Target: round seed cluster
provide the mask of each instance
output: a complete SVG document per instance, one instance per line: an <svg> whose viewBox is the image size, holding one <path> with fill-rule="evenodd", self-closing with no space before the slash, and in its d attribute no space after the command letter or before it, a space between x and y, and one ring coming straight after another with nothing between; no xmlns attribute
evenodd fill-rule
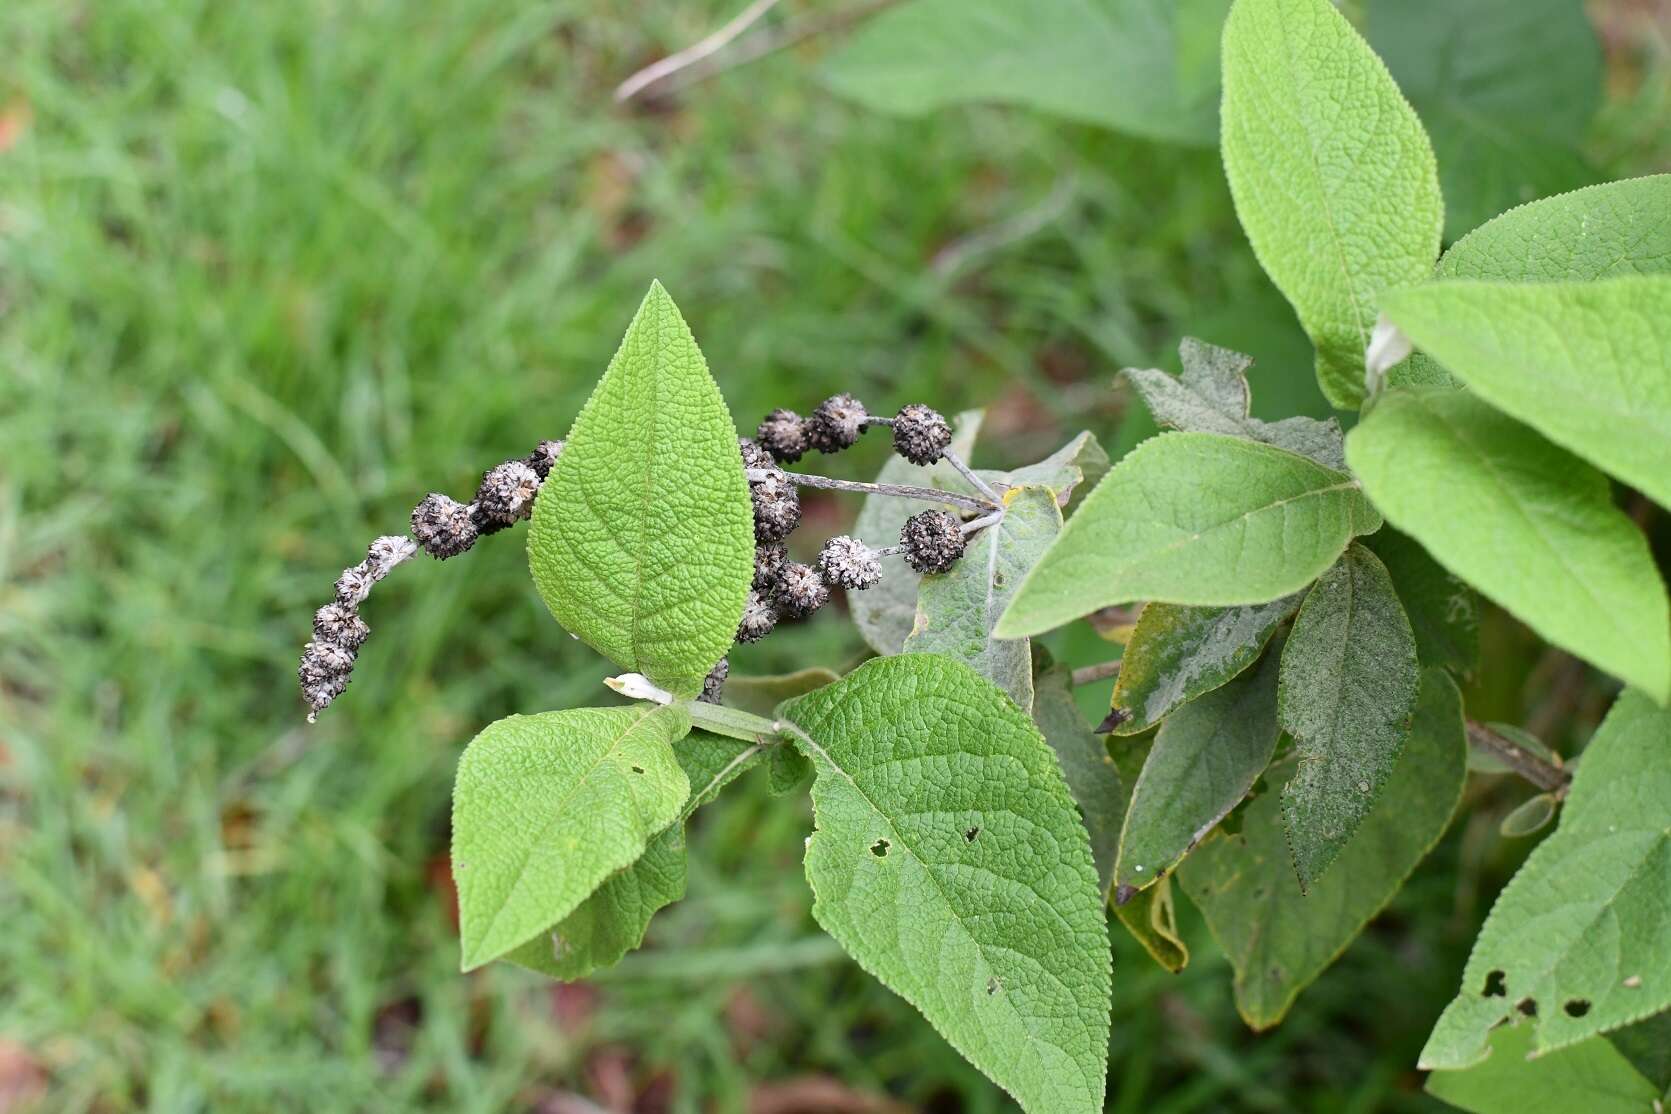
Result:
<svg viewBox="0 0 1671 1114"><path fill-rule="evenodd" d="M739 450L745 469L771 469L775 467L775 462L770 453L758 442L753 439L738 437Z"/></svg>
<svg viewBox="0 0 1671 1114"><path fill-rule="evenodd" d="M938 461L949 446L952 438L951 427L942 414L921 403L912 403L901 408L893 422L893 441L896 451L907 460L918 465L929 465Z"/></svg>
<svg viewBox="0 0 1671 1114"><path fill-rule="evenodd" d="M742 643L752 643L764 638L774 629L778 618L777 612L769 592L756 589L748 593L735 641Z"/></svg>
<svg viewBox="0 0 1671 1114"><path fill-rule="evenodd" d="M755 550L755 564L752 587L764 591L769 591L776 581L780 572L788 560L787 546L781 542L770 542L758 545Z"/></svg>
<svg viewBox="0 0 1671 1114"><path fill-rule="evenodd" d="M469 507L443 494L431 492L415 507L411 515L411 529L420 546L434 558L444 560L467 551L477 539L479 531Z"/></svg>
<svg viewBox="0 0 1671 1114"><path fill-rule="evenodd" d="M901 542L906 562L919 573L943 573L949 570L963 554L966 542L959 520L948 512L931 509L912 516L905 523L901 533Z"/></svg>
<svg viewBox="0 0 1671 1114"><path fill-rule="evenodd" d="M753 507L756 540L763 543L779 542L788 537L801 522L802 512L797 490L782 472L774 468L765 478L749 483Z"/></svg>
<svg viewBox="0 0 1671 1114"><path fill-rule="evenodd" d="M856 443L868 417L865 407L850 394L843 393L831 397L819 405L805 423L806 442L809 446L825 454L835 453L850 447Z"/></svg>
<svg viewBox="0 0 1671 1114"><path fill-rule="evenodd" d="M313 621L313 638L304 646L297 673L310 721L347 688L358 650L370 635L369 627L358 614L359 605L366 599L373 585L417 551L417 545L409 537L385 536L372 541L365 560L343 571L336 584L336 598L316 611Z"/></svg>
<svg viewBox="0 0 1671 1114"><path fill-rule="evenodd" d="M516 521L529 516L542 481L535 468L525 460L515 459L504 462L485 473L476 493L472 518L481 534L491 534L512 525Z"/></svg>
<svg viewBox="0 0 1671 1114"><path fill-rule="evenodd" d="M803 618L815 612L827 602L830 594L828 586L819 570L805 564L790 561L781 571L775 588L774 597L780 611L791 618Z"/></svg>
<svg viewBox="0 0 1671 1114"><path fill-rule="evenodd" d="M484 474L472 504L463 504L441 493L429 493L411 512L412 537L393 535L376 538L368 548L365 560L342 571L335 584L334 599L314 614L313 638L305 647L297 670L310 721L346 689L357 651L369 637L370 629L358 613L377 581L422 549L438 559L447 559L469 550L479 536L494 533L531 514L536 495L563 450L563 441L542 440L527 457L505 461Z"/></svg>
<svg viewBox="0 0 1671 1114"><path fill-rule="evenodd" d="M881 580L881 563L877 553L858 539L844 534L827 539L818 557L819 568L827 582L847 590L864 590L873 586Z"/></svg>
<svg viewBox="0 0 1671 1114"><path fill-rule="evenodd" d="M705 677L701 694L697 699L702 702L713 704L721 703L724 685L729 673L729 665L728 658L721 658Z"/></svg>
<svg viewBox="0 0 1671 1114"><path fill-rule="evenodd" d="M793 463L799 460L809 448L806 423L800 416L791 410L780 408L772 411L761 421L756 432L756 441L779 463Z"/></svg>

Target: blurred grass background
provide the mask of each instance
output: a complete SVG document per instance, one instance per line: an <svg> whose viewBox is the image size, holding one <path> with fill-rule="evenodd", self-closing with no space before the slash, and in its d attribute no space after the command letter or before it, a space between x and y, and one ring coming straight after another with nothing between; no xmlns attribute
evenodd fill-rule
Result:
<svg viewBox="0 0 1671 1114"><path fill-rule="evenodd" d="M1307 346L1240 239L1214 152L1172 149L993 108L893 121L834 100L811 77L819 42L715 79L653 110L614 107L615 83L731 16L731 0L503 2L10 0L0 12L0 713L0 1109L153 1110L997 1111L1007 1102L816 931L798 864L810 810L747 780L694 824L690 898L657 918L649 947L591 985L557 988L510 967L459 976L445 860L451 770L465 740L498 715L599 700L603 665L551 623L527 580L519 528L454 562L415 564L379 588L355 685L312 729L303 724L292 671L312 613L338 571L430 489L465 495L482 469L565 430L653 276L679 300L740 423L847 388L881 410L909 401L990 408L981 464L1031 460L1086 425L1116 444L1138 435L1110 381L1122 364L1166 362L1184 332L1253 352L1257 404L1271 414L1318 408ZM1390 909L1273 1034L1248 1034L1232 1010L1228 969L1186 910L1196 960L1183 976L1165 976L1118 932L1110 1110L1155 1112L1432 1110L1410 1065L1457 974L1483 907L1523 850L1498 840L1490 811L1456 830ZM1610 97L1592 153L1612 176L1671 167L1671 17L1662 3L1616 0L1594 7L1609 48ZM859 643L830 613L734 658L738 673L839 661ZM820 501L810 538L838 529L856 506ZM873 445L830 468L865 477L881 462ZM1524 693L1505 687L1492 714L1513 719ZM1527 655L1509 629L1497 649Z"/></svg>

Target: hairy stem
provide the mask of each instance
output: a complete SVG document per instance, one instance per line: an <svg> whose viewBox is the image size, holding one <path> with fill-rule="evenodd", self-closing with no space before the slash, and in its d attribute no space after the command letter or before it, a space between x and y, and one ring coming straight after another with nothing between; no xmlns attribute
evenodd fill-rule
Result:
<svg viewBox="0 0 1671 1114"><path fill-rule="evenodd" d="M948 448L942 454L943 459L982 495L994 504L1001 504L1001 497L987 482L976 473L954 452Z"/></svg>
<svg viewBox="0 0 1671 1114"><path fill-rule="evenodd" d="M691 700L683 704L694 726L726 737L763 744L773 744L781 740L783 727L775 721L731 707Z"/></svg>
<svg viewBox="0 0 1671 1114"><path fill-rule="evenodd" d="M1466 724L1466 732L1469 743L1478 750L1500 761L1516 774L1541 790L1563 796L1572 778L1569 771L1524 748L1485 725L1469 719Z"/></svg>
<svg viewBox="0 0 1671 1114"><path fill-rule="evenodd" d="M1072 675L1072 683L1076 686L1082 686L1117 676L1120 672L1121 664L1120 660L1112 660L1074 669Z"/></svg>

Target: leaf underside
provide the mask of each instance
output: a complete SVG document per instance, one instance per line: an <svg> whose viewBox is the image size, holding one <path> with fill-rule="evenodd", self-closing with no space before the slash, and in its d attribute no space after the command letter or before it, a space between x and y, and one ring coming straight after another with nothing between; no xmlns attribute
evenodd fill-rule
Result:
<svg viewBox="0 0 1671 1114"><path fill-rule="evenodd" d="M1283 792L1283 819L1301 888L1308 890L1348 843L1390 776L1407 737L1420 683L1414 636L1384 565L1365 547L1356 544L1310 589L1282 652L1278 715L1283 729L1295 739L1300 763Z"/></svg>
<svg viewBox="0 0 1671 1114"><path fill-rule="evenodd" d="M1422 673L1421 691L1407 744L1378 800L1332 867L1305 895L1296 884L1280 811L1277 787L1296 765L1289 759L1271 767L1266 788L1243 810L1241 832L1209 840L1184 861L1176 876L1235 968L1235 994L1238 1012L1256 1030L1279 1023L1299 993L1322 973L1396 893L1410 873L1440 839L1460 799L1466 772L1461 699L1454 683L1442 670L1430 669Z"/></svg>
<svg viewBox="0 0 1671 1114"><path fill-rule="evenodd" d="M1071 671L1063 665L1053 665L1040 671L1036 679L1033 719L1057 756L1070 792L1078 807L1088 833L1102 896L1106 899L1111 887L1123 813L1128 792L1101 736L1093 733L1079 709L1072 692Z"/></svg>

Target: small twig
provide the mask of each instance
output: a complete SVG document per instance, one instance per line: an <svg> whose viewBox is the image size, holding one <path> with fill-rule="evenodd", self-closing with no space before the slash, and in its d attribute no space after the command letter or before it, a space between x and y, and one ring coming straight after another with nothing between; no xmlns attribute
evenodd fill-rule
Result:
<svg viewBox="0 0 1671 1114"><path fill-rule="evenodd" d="M1081 686L1098 682L1118 675L1122 664L1118 659L1099 663L1075 669L1072 674L1072 682L1074 686Z"/></svg>
<svg viewBox="0 0 1671 1114"><path fill-rule="evenodd" d="M1466 724L1466 732L1469 743L1479 750L1500 761L1518 775L1541 790L1563 797L1571 779L1570 771L1533 753L1483 724L1469 719Z"/></svg>
<svg viewBox="0 0 1671 1114"><path fill-rule="evenodd" d="M994 505L1002 505L1002 498L989 484L969 467L955 452L948 448L942 454L942 459L956 471L979 492Z"/></svg>
<svg viewBox="0 0 1671 1114"><path fill-rule="evenodd" d="M841 479L784 471L784 476L797 486L908 498L922 501L946 503L982 512L989 512L999 505L995 498L990 500L937 489L912 485L867 482ZM768 470L748 469L748 475L751 481L764 478Z"/></svg>
<svg viewBox="0 0 1671 1114"><path fill-rule="evenodd" d="M629 77L616 88L614 98L617 103L625 103L657 83L665 80L715 54L756 23L775 7L779 0L755 0L739 14L714 32L694 44L640 70Z"/></svg>
<svg viewBox="0 0 1671 1114"><path fill-rule="evenodd" d="M653 85L657 95L673 94L736 68L789 48L814 37L843 30L900 1L896 0L866 0L844 10L805 17L776 29L765 29L719 57L718 53L765 13L757 14L713 48L693 56L694 47L662 60L633 75L618 87L615 97L619 104L638 97ZM735 23L752 13L752 5L731 22ZM728 24L714 35L729 31L733 24Z"/></svg>

